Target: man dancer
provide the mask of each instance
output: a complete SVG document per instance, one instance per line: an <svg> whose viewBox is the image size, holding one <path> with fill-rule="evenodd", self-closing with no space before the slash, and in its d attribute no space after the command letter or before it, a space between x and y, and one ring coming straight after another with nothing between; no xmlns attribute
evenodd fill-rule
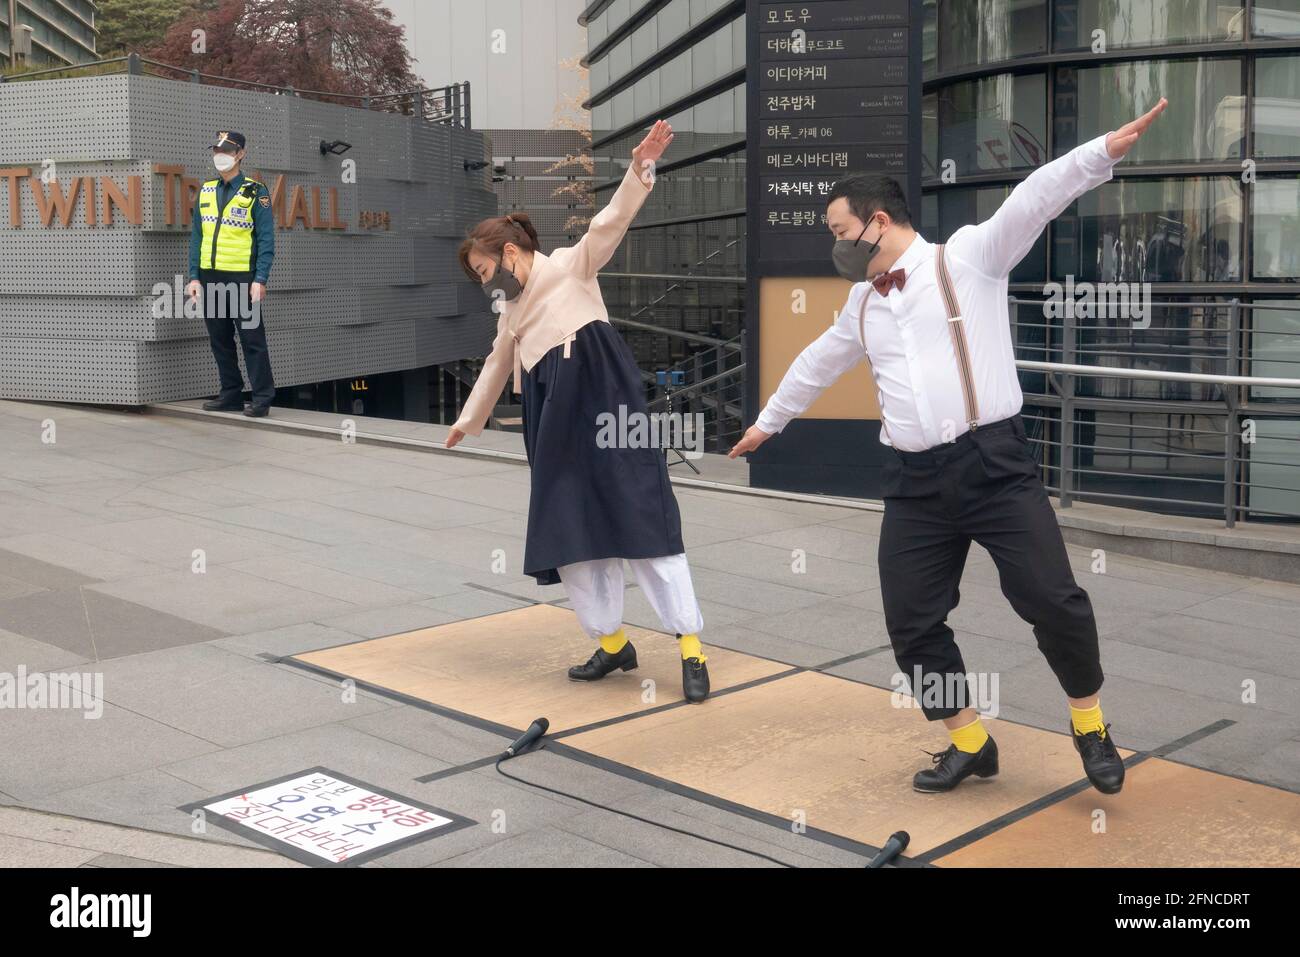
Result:
<svg viewBox="0 0 1300 957"><path fill-rule="evenodd" d="M923 682L912 690L928 720L943 720L953 743L912 779L915 791L949 792L971 774L989 778L998 772L998 749L967 699L966 668L945 617L959 602L958 586L971 540L986 547L998 568L1002 590L1018 614L1032 624L1037 643L1069 699L1072 737L1090 782L1105 794L1120 792L1125 770L1102 716L1098 694L1103 680L1094 614L1087 593L1075 582L1057 520L1028 449L1007 304L1008 276L1048 223L1080 195L1112 178L1112 169L1166 106L1164 97L1149 113L1032 172L986 222L959 228L946 245L932 245L915 232L900 184L884 175L853 175L832 187L827 209L837 271L855 283L835 323L797 357L756 421L729 454L751 452L803 411L842 374L867 357L880 392L883 443L894 449L884 469L879 568L886 624L899 668ZM940 702L922 691L941 689Z"/></svg>

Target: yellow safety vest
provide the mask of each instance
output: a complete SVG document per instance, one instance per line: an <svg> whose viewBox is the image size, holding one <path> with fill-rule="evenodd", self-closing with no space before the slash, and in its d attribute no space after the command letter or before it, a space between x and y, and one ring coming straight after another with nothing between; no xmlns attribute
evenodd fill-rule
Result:
<svg viewBox="0 0 1300 957"><path fill-rule="evenodd" d="M218 214L218 180L207 181L201 186L199 196L199 210L201 225L200 267L204 269L237 272L250 272L254 270L253 253L253 205L263 184L248 177Z"/></svg>

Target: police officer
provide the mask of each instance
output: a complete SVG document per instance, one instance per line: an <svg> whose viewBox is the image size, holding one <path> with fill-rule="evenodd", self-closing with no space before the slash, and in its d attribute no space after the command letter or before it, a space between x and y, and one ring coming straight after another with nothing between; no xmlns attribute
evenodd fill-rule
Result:
<svg viewBox="0 0 1300 957"><path fill-rule="evenodd" d="M198 194L192 222L187 293L193 300L202 297L204 319L220 379L220 394L213 400L202 404L207 411L241 411L251 417L266 416L275 394L262 311L266 285L274 254L274 225L269 192L263 183L245 176L239 167L245 155L246 138L238 132L221 131L211 147L212 159L220 177L203 183ZM243 381L237 361L235 335L240 341L251 388L251 400L246 408L241 401Z"/></svg>

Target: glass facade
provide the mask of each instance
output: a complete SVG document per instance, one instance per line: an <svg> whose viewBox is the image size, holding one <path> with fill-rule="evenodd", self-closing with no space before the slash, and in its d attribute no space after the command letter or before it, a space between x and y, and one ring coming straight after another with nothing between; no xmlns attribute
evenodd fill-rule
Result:
<svg viewBox="0 0 1300 957"><path fill-rule="evenodd" d="M623 244L602 275L602 292L612 317L655 327L651 330L625 323L620 327L644 371L683 370L689 382L715 375L740 362L739 349L723 349L719 343L739 344L745 313L744 284L732 281L745 271L745 19L742 12L727 13L728 0L671 0L667 3L615 0L588 22L591 120L597 206L603 205L626 171L632 151L654 119L666 119L674 129L674 142L656 175L656 183ZM733 416L722 432L740 428L738 408Z"/></svg>
<svg viewBox="0 0 1300 957"><path fill-rule="evenodd" d="M97 59L95 22L96 6L91 0L17 0L17 23L31 27L31 54L28 61L31 66L55 66L89 62ZM10 69L9 1L0 0L0 68Z"/></svg>
<svg viewBox="0 0 1300 957"><path fill-rule="evenodd" d="M1029 305L1015 307L1019 357L1213 373L1300 377L1300 296L1289 285L1300 280L1300 0L924 0L923 193L920 224L928 238L943 242L959 225L984 219L1032 169L1129 120L1167 94L1170 107L1105 185L1074 203L1044 232L1011 276L1010 294ZM604 197L622 174L640 130L662 115L677 131L671 157L611 273L692 276L678 281L627 275L602 280L611 312L673 330L729 340L740 335L745 308L743 284L706 283L700 278L742 276L745 261L744 104L744 10L726 0L612 0L588 24L593 150ZM1243 417L1228 412L1224 387L1134 379L1080 379L1065 404L1044 375L1025 374L1021 377L1052 487L1060 486L1062 454L1070 455L1071 493L1089 493L1113 504L1204 514L1232 499L1245 515L1276 514L1279 492L1258 488L1267 508L1254 501L1258 475L1269 473L1256 446L1237 445L1239 491L1224 487L1226 431ZM1148 283L1152 302L1140 322L1046 316L1041 303L1053 283ZM1275 448L1300 448L1300 394L1254 388L1232 397L1265 404L1257 429ZM682 364L703 347L698 342L625 328L646 370ZM1107 400L1154 404L1118 412Z"/></svg>
<svg viewBox="0 0 1300 957"><path fill-rule="evenodd" d="M1134 118L1165 94L1169 108L1103 186L1078 199L1051 225L1010 277L1019 358L1156 370L1300 378L1300 321L1287 285L1300 279L1300 0L926 0L923 231L940 242L963 224L983 220L1032 168ZM1094 377L1076 379L1065 388L1041 374L1021 374L1049 484L1106 504L1206 515L1236 504L1240 516L1273 520L1300 515L1293 465L1300 461L1300 396L1295 389L1247 389L1183 382ZM1051 283L1097 291L1133 289L1151 299L1144 316L1071 314L1042 301L1061 295ZM1232 438L1249 418L1255 433L1247 441ZM1257 404L1231 414L1227 400Z"/></svg>

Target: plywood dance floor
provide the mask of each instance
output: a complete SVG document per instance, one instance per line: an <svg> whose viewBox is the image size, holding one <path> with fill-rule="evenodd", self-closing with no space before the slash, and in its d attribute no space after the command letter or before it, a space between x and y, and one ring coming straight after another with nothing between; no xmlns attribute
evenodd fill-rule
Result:
<svg viewBox="0 0 1300 957"><path fill-rule="evenodd" d="M638 651L639 669L586 684L567 680L567 667L586 660L594 648L569 610L540 605L298 655L308 665L518 731L542 715L572 748L720 799L875 847L899 829L911 833L907 857L924 855L940 866L1300 866L1300 795L1152 757L1131 766L1121 795L1105 796L1090 787L1057 795L1084 777L1069 736L1000 720L987 721L1000 751L1000 775L989 780L970 778L949 795L923 795L911 790L911 775L948 744L944 733L890 691L707 645L714 695L700 706L682 701L679 654L673 636L629 626L626 632Z"/></svg>

